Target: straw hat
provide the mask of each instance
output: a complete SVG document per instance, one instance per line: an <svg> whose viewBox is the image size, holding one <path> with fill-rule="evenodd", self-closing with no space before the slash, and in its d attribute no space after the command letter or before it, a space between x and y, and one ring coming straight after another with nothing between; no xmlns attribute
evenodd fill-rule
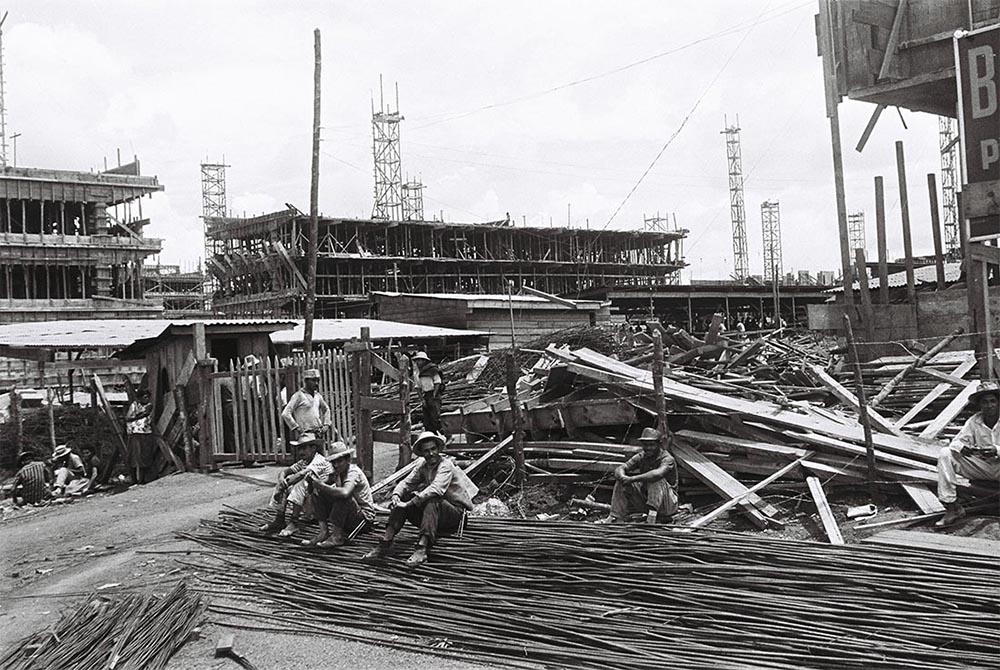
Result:
<svg viewBox="0 0 1000 670"><path fill-rule="evenodd" d="M303 375L303 379L320 379L320 373L318 369L306 369Z"/></svg>
<svg viewBox="0 0 1000 670"><path fill-rule="evenodd" d="M430 441L437 442L439 447L443 448L445 444L445 437L433 431L423 431L418 437L413 446L413 451L419 455L420 455L422 451L421 446L423 442Z"/></svg>
<svg viewBox="0 0 1000 670"><path fill-rule="evenodd" d="M57 446L53 452L52 459L58 459L66 456L70 454L71 450L67 444L63 444Z"/></svg>
<svg viewBox="0 0 1000 670"><path fill-rule="evenodd" d="M641 442L660 442L662 437L661 433L654 428L648 427L643 430L641 435L637 440Z"/></svg>
<svg viewBox="0 0 1000 670"><path fill-rule="evenodd" d="M979 388L969 396L969 404L974 405L978 405L980 399L987 395L995 395L1000 396L1000 383L991 381L981 381L979 384Z"/></svg>
<svg viewBox="0 0 1000 670"><path fill-rule="evenodd" d="M349 447L343 441L336 441L330 447L330 453L325 457L330 463L345 457L354 456L355 450Z"/></svg>
<svg viewBox="0 0 1000 670"><path fill-rule="evenodd" d="M426 352L422 351L418 351L413 355L412 360L415 361L420 360L424 360L429 361L430 359Z"/></svg>

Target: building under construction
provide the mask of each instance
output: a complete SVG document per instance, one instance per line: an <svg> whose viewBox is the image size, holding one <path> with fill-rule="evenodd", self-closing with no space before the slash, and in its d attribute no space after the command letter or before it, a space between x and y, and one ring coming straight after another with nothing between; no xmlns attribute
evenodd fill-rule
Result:
<svg viewBox="0 0 1000 670"><path fill-rule="evenodd" d="M315 316L330 318L366 310L370 292L504 294L512 281L515 289L524 284L552 294L572 297L582 291L601 286L668 284L671 275L684 267L682 246L687 230L657 231L584 230L564 228L514 227L503 221L492 224L447 223L435 221L391 221L322 217L319 222ZM293 208L252 218L206 217L206 238L212 254L206 265L219 283L213 302L214 311L229 315L300 316L306 290L306 255L309 218Z"/></svg>
<svg viewBox="0 0 1000 670"><path fill-rule="evenodd" d="M140 176L138 161L100 173L6 167L0 173L0 323L81 318L122 318L159 315L163 311L157 302L145 300L142 265L145 258L160 251L161 240L144 237L143 229L150 221L142 215L142 197L164 189L155 177Z"/></svg>
<svg viewBox="0 0 1000 670"><path fill-rule="evenodd" d="M179 316L211 315L211 310L206 307L205 281L207 276L201 270L185 272L177 265L162 265L158 263L145 265L142 270L145 298L162 303L164 319Z"/></svg>

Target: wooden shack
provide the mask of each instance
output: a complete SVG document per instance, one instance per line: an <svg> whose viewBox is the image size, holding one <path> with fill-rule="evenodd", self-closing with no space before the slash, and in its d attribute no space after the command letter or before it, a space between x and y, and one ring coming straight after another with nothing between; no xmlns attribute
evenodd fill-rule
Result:
<svg viewBox="0 0 1000 670"><path fill-rule="evenodd" d="M515 343L522 345L556 331L576 326L599 325L610 323L610 303L597 300L571 300L533 291L529 294L511 295L382 293L373 291L372 298L379 318L415 324L422 324L490 333L490 349L502 349L512 345L512 330Z"/></svg>

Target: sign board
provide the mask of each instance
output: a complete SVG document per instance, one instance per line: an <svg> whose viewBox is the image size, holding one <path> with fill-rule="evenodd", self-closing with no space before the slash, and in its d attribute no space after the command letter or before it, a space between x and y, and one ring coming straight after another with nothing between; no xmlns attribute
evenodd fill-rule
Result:
<svg viewBox="0 0 1000 670"><path fill-rule="evenodd" d="M973 31L955 33L954 45L958 91L960 135L962 139L964 175L962 195L966 216L971 219L989 217L988 230L1000 236L1000 25ZM979 229L984 222L976 222Z"/></svg>

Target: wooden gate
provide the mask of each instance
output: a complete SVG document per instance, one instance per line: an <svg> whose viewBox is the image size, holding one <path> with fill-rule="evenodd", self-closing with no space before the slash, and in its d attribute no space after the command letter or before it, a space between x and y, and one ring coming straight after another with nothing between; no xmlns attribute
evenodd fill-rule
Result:
<svg viewBox="0 0 1000 670"><path fill-rule="evenodd" d="M289 397L302 386L302 372L312 367L320 371L319 390L330 407L330 420L343 440L353 444L356 435L348 356L337 349L300 355L284 363L275 358L266 358L258 362L232 361L229 371L212 373L213 464L224 461L265 461L290 462L292 455L287 447L289 432L281 417L281 412Z"/></svg>

